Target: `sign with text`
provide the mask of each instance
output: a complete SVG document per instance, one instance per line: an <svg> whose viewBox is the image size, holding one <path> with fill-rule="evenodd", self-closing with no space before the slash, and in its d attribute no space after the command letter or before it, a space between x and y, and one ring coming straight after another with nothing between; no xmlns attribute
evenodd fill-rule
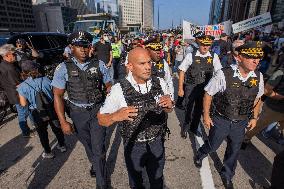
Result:
<svg viewBox="0 0 284 189"><path fill-rule="evenodd" d="M272 22L270 12L268 12L261 15L239 22L232 25L233 32L234 34L251 29L260 26L271 23Z"/></svg>
<svg viewBox="0 0 284 189"><path fill-rule="evenodd" d="M183 39L192 39L194 38L193 35L198 32L200 31L204 32L205 35L209 35L214 36L217 40L221 34L224 33L225 28L223 24L211 25L199 26L186 21L183 21Z"/></svg>

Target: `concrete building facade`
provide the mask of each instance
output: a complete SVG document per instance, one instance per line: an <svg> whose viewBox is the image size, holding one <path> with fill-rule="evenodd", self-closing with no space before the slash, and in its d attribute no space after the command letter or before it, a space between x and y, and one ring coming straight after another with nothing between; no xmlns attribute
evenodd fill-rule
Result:
<svg viewBox="0 0 284 189"><path fill-rule="evenodd" d="M20 0L22 1L16 0L0 0L0 31L1 33L16 32L24 32L35 31L35 22L33 13L32 8L32 0Z"/></svg>
<svg viewBox="0 0 284 189"><path fill-rule="evenodd" d="M119 23L121 27L126 27L131 31L135 30L151 29L153 28L154 20L154 1L152 0L118 0L119 12Z"/></svg>

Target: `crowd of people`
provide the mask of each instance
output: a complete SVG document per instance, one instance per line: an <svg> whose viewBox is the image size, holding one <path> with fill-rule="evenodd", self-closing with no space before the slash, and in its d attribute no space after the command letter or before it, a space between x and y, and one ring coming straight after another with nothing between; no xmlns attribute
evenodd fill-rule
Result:
<svg viewBox="0 0 284 189"><path fill-rule="evenodd" d="M197 168L202 167L202 161L208 154L216 151L227 138L227 147L220 175L226 188L233 188L232 180L235 173L239 151L252 143L251 139L260 132L267 138L278 133L276 140L280 144L284 144L283 134L284 120L284 33L278 32L269 35L254 31L234 35L222 34L218 40L201 32L196 33L193 39L183 39L181 31L145 34L133 37L127 36L113 36L107 33L101 35L99 41L93 44L93 37L89 32L82 31L69 34L68 43L63 54L65 60L57 65L51 80L41 72L41 65L36 62L40 54L24 39L16 40L16 47L11 44L6 44L0 47L0 54L2 58L0 65L0 85L11 105L16 105L19 124L23 137L28 138L34 136L33 130L35 129L44 150L42 158L54 158L55 154L51 150L48 137L48 124L58 140L58 149L62 152L67 151L64 136L76 133L77 138L83 145L91 165L90 172L91 177L96 177L97 188L108 188L106 162L106 150L105 143L108 127L116 126L123 140L125 161L131 188L144 188L142 172L145 168L149 179L150 188L156 189L163 188L163 174L165 162L165 137L171 133L167 125L168 114L176 108L184 111L185 118L180 127L180 137L186 138L190 132L199 137L205 136L204 128L209 129L209 136L204 145L199 148L193 159ZM271 178L271 188L279 189L284 187L283 178L284 151L276 155ZM34 128L27 124L28 116ZM177 87L172 83L175 78L178 82Z"/></svg>

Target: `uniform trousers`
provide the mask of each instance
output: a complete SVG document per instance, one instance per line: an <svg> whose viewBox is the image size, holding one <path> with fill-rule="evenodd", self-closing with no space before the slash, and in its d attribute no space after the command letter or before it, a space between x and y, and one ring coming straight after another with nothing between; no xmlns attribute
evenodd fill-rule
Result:
<svg viewBox="0 0 284 189"><path fill-rule="evenodd" d="M208 141L199 148L198 153L201 159L205 158L209 153L214 152L218 149L224 140L227 139L227 145L223 162L223 167L221 171L221 175L227 179L231 180L235 173L235 169L237 164L237 159L244 137L246 128L248 124L248 120L233 121L218 115L213 115L212 119L214 126L211 127L209 131Z"/></svg>
<svg viewBox="0 0 284 189"><path fill-rule="evenodd" d="M186 84L185 87L185 101L186 107L185 114L184 127L186 127L189 125L191 131L195 133L196 133L199 125L201 116L203 111L203 104L204 88L204 84L194 85L190 85Z"/></svg>
<svg viewBox="0 0 284 189"><path fill-rule="evenodd" d="M96 172L96 185L102 188L105 188L106 184L106 154L105 145L106 127L99 126L97 118L97 113L99 108L94 108L90 110L83 108L76 108L71 104L70 112L70 116L74 124L77 136L79 140L83 145L85 149L87 156L89 160Z"/></svg>
<svg viewBox="0 0 284 189"><path fill-rule="evenodd" d="M148 176L151 189L163 189L163 171L165 163L165 155L164 140L161 136L154 140L156 141L148 142L124 142L124 155L127 169L129 178L130 187L133 189L144 189L142 172L145 167Z"/></svg>

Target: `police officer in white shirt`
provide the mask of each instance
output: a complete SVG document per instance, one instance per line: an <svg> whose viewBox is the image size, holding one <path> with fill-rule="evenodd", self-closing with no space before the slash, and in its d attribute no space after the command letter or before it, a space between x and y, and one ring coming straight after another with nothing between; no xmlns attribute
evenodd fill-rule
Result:
<svg viewBox="0 0 284 189"><path fill-rule="evenodd" d="M147 50L138 47L129 52L128 63L129 73L127 77L120 81L112 87L110 94L108 95L104 104L101 108L98 114L98 118L100 125L107 126L117 123L124 143L124 153L126 165L129 177L130 188L144 188L143 183L142 170L146 168L150 184L150 188L163 189L163 172L165 161L164 140L164 136L167 130L167 113L172 111L173 105L168 88L165 82L162 78L152 77L151 74L152 61Z"/></svg>
<svg viewBox="0 0 284 189"><path fill-rule="evenodd" d="M201 131L198 129L202 112L202 101L204 93L204 88L213 75L213 73L222 68L218 55L210 51L210 48L213 42L214 37L199 33L195 36L200 48L192 53L189 53L185 58L179 67L179 83L178 96L183 97L184 95L186 108L185 109L185 119L183 124L181 127L181 137L186 138L188 130L188 125L191 132L198 136L201 136Z"/></svg>
<svg viewBox="0 0 284 189"><path fill-rule="evenodd" d="M205 127L210 128L209 135L209 141L204 144L198 151L194 160L197 167L202 167L202 159L208 155L208 153L216 151L224 140L227 139L227 147L223 163L221 174L225 188L233 188L233 184L231 180L234 175L237 162L237 156L244 138L246 128L250 130L254 128L256 125L260 110L260 99L264 92L264 87L263 76L259 71L255 71L263 54L262 46L261 42L250 42L236 48L238 54L236 57L238 64L223 68L216 73L205 88L205 93L203 103L204 108L203 118ZM213 109L210 116L210 110L211 106Z"/></svg>
<svg viewBox="0 0 284 189"><path fill-rule="evenodd" d="M146 43L145 48L148 49L149 52L153 62L152 67L152 75L158 77L163 78L165 81L167 85L169 91L171 95L172 101L174 98L174 90L172 78L169 66L167 62L163 59L161 57L161 51L163 48L162 44L159 42L153 41L151 42L144 42Z"/></svg>

